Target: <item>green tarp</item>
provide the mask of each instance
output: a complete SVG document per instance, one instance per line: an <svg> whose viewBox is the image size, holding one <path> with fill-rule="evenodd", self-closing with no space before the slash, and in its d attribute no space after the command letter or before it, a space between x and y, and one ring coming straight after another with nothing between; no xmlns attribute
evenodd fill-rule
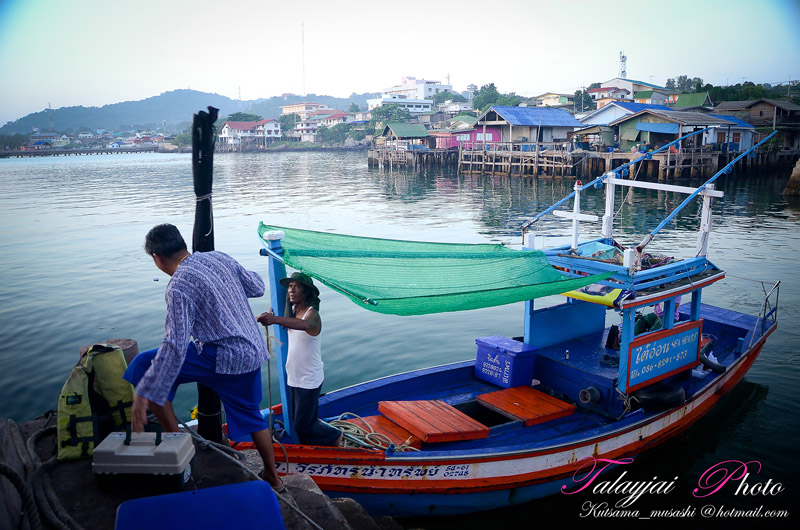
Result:
<svg viewBox="0 0 800 530"><path fill-rule="evenodd" d="M415 315L483 308L563 293L608 278L606 274L572 279L560 273L549 264L541 251L515 250L501 245L432 243L358 237L265 225L261 222L258 231L263 240L265 232L276 230L284 231L283 260L288 266L302 271L348 297L360 306L380 313L402 315Z"/></svg>

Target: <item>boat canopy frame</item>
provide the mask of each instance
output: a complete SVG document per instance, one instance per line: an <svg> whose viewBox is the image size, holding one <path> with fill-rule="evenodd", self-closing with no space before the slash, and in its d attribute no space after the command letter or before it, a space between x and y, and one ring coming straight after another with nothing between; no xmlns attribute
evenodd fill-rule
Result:
<svg viewBox="0 0 800 530"><path fill-rule="evenodd" d="M577 180L572 193L521 226L524 244L529 248L534 248L526 238L526 230L547 214L553 213L559 217L572 219L572 243L545 251L549 261L567 274L578 278L603 272L612 274L597 284L618 289L620 293L612 305L623 315L619 349L628 355L620 355L618 389L623 395L667 376L660 374L649 383L629 384L634 372L631 368L633 347L640 344L633 335L637 309L663 303L662 331L653 333L653 341L674 335L676 297L691 294L690 322L699 322L702 289L725 277L725 273L707 258L709 236L711 229L711 213L712 199L724 196L722 192L715 189L714 182L721 175L730 173L734 164L752 153L773 136L774 132L727 164L705 183L696 188L624 179L629 173L629 166L653 156L648 153L627 164L609 172L585 185ZM616 186L627 186L688 194L687 198L651 231L636 247L624 249L622 265L580 256L580 247L596 243L617 247L613 237L614 198ZM642 255L645 248L661 230L697 196L703 196L703 203L695 257L642 270ZM580 213L581 192L592 187L599 188L605 185L605 211L602 222L602 237L582 243L578 239L580 221L595 221L597 217ZM552 333L547 329L537 329L536 322L543 310L536 310L532 299L525 306L525 343L532 344L537 333ZM761 321L763 327L771 314L777 319L777 300L773 309L768 305L772 292L777 297L778 282L765 297ZM555 210L573 197L572 213ZM681 324L683 339L700 334ZM666 149L688 137L709 130L704 129L684 136L662 147ZM665 374L670 375L691 367L692 363L686 363ZM570 297L562 306L583 303ZM570 311L588 314L588 310L575 309ZM699 339L697 343L697 357L699 361ZM577 328L573 333L580 333L585 330Z"/></svg>

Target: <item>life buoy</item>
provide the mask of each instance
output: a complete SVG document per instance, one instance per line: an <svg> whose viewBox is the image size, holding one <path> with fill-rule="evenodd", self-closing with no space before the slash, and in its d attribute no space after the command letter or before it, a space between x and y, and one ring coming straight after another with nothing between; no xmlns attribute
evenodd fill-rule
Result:
<svg viewBox="0 0 800 530"><path fill-rule="evenodd" d="M653 412L665 410L678 406L684 403L686 399L686 394L684 389L681 385L671 386L656 384L634 392L633 396L644 410L649 412Z"/></svg>

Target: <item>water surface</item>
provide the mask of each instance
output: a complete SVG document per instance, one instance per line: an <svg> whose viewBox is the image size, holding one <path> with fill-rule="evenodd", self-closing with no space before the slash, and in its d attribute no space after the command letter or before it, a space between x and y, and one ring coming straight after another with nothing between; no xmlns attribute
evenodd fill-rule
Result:
<svg viewBox="0 0 800 530"><path fill-rule="evenodd" d="M83 345L117 336L137 339L141 350L159 345L165 318L164 290L168 280L142 251L143 236L155 223L174 222L190 242L195 207L189 154L142 154L0 160L0 401L0 416L22 421L56 407L58 394ZM368 169L363 153L216 154L215 156L214 223L217 247L267 278L267 260L258 255L257 223L378 237L464 243L501 242L520 245L519 225L570 191L571 181L466 176L437 172L419 174ZM789 169L758 175L733 175L717 181L726 196L715 204L709 257L730 275L704 294L704 301L755 313L760 307L761 283L782 279L780 323L757 362L734 394L680 441L637 463L636 474L679 475L686 491L705 469L724 458L762 461L761 477L783 482L789 490L771 501L776 508L789 507L788 497L796 498L800 423L795 409L800 329L792 323L800 308L800 291L795 278L800 257L800 206L781 197ZM522 304L460 313L398 318L365 311L323 286L321 313L324 323L325 391L394 373L474 357L476 337L497 334L522 335ZM647 190L633 190L617 203L616 236L624 245L636 244L685 196ZM699 220L698 203L656 237L649 249L670 255L692 256ZM480 527L497 518L492 515L424 523L428 527ZM175 411L184 417L195 402L194 389L183 388L176 399ZM568 223L547 219L537 228L540 235L568 235ZM530 522L530 507L503 511L499 518L511 524ZM562 495L548 503L577 518L581 502ZM601 193L584 195L583 209L603 208ZM728 497L727 503L746 507L763 500ZM268 310L268 297L250 301L254 312ZM656 499L666 508L693 499ZM272 401L279 401L276 378L272 376ZM265 407L269 402L267 373L264 369ZM585 226L586 235L598 234L600 228Z"/></svg>

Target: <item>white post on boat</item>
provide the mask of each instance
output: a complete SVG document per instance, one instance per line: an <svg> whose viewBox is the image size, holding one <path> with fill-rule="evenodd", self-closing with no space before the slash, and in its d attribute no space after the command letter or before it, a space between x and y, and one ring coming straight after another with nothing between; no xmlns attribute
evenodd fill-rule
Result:
<svg viewBox="0 0 800 530"><path fill-rule="evenodd" d="M293 427L289 413L292 409L291 396L288 391L285 366L288 354L288 333L286 328L276 325L272 325L272 334L277 338L277 342L273 342L270 346L271 353L276 357L283 415L284 429L288 436L293 437ZM286 269L283 262L270 256L269 263L269 285L271 306L276 316L283 316L286 306L286 289L279 281L286 276ZM283 231L271 231L264 234L264 238L268 243L269 250L277 256L283 256L282 241L285 235Z"/></svg>
<svg viewBox="0 0 800 530"><path fill-rule="evenodd" d="M571 251L575 251L577 248L579 240L579 221L598 221L597 215L580 214L580 193L583 186L581 181L577 180L574 186L574 193L573 212L565 212L554 210L551 212L558 217L569 219L572 219L572 236Z"/></svg>
<svg viewBox="0 0 800 530"><path fill-rule="evenodd" d="M571 250L576 250L579 242L579 222L578 218L580 214L580 193L582 185L581 181L577 180L574 186L575 193L573 207L572 234L572 241Z"/></svg>
<svg viewBox="0 0 800 530"><path fill-rule="evenodd" d="M616 175L612 172L607 172L606 175L606 180L605 184L606 188L605 205L605 212L602 221L602 236L609 240L613 239L613 223L615 203L615 186L612 179Z"/></svg>
<svg viewBox="0 0 800 530"><path fill-rule="evenodd" d="M712 196L707 194L703 196L703 204L700 228L698 235L697 246L697 257L706 257L708 245L709 235L711 228L711 222L712 212L711 208L712 202ZM712 182L706 186L706 190L713 191L715 186Z"/></svg>

